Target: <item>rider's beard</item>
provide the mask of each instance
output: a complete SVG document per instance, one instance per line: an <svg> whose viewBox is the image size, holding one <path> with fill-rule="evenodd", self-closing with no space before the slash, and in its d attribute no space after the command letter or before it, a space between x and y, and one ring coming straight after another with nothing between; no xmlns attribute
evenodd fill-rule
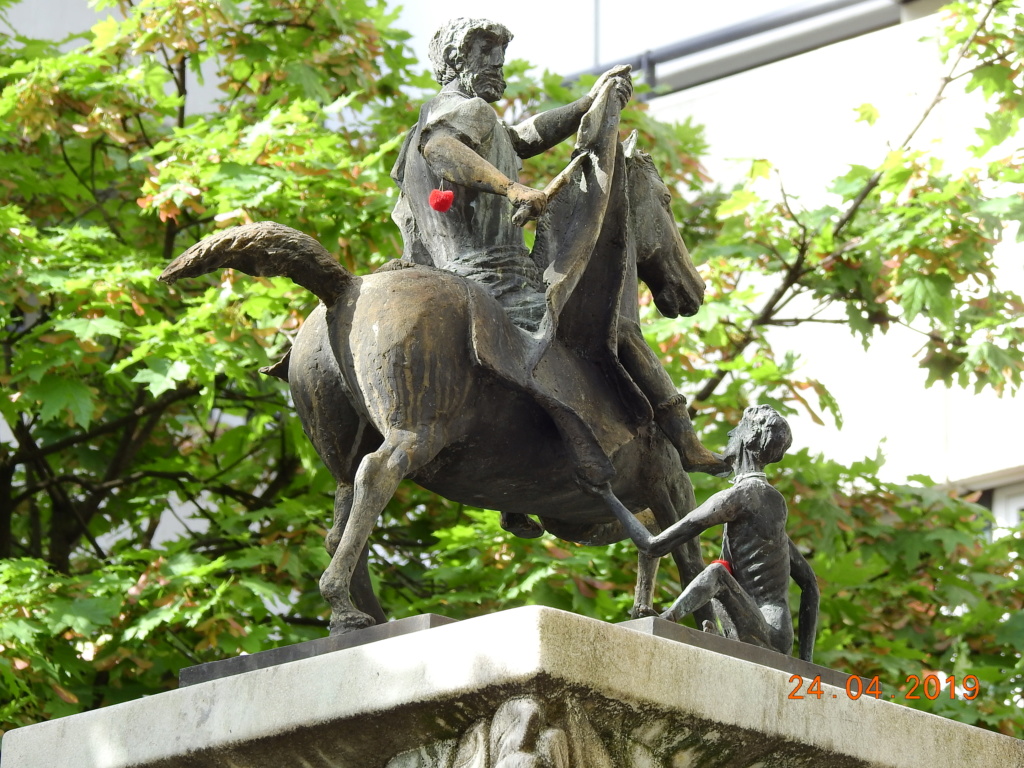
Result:
<svg viewBox="0 0 1024 768"><path fill-rule="evenodd" d="M481 72L463 72L459 74L460 83L466 91L490 103L497 101L504 93L506 83L501 72L489 71Z"/></svg>

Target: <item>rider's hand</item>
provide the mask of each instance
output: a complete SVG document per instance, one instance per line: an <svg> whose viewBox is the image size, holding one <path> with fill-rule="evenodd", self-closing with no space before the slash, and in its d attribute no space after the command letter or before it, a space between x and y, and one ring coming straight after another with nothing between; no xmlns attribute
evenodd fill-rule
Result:
<svg viewBox="0 0 1024 768"><path fill-rule="evenodd" d="M614 80L617 94L620 100L620 106L624 106L632 96L632 85L630 73L631 65L619 65L604 72L592 87L588 95L591 100L595 99L608 80Z"/></svg>
<svg viewBox="0 0 1024 768"><path fill-rule="evenodd" d="M508 187L507 196L516 208L512 221L518 226L524 226L528 220L539 218L547 205L547 198L544 192L514 182Z"/></svg>

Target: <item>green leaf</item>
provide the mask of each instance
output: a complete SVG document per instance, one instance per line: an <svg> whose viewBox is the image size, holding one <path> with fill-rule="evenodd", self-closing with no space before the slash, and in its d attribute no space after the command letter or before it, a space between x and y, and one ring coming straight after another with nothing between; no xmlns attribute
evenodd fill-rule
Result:
<svg viewBox="0 0 1024 768"><path fill-rule="evenodd" d="M996 642L1014 647L1024 647L1024 613L1015 613L1001 623L996 631Z"/></svg>
<svg viewBox="0 0 1024 768"><path fill-rule="evenodd" d="M52 604L48 622L54 631L59 632L66 628L84 636L91 636L95 629L109 623L111 619L119 613L122 601L115 597L94 597L77 599L73 601L57 601Z"/></svg>
<svg viewBox="0 0 1024 768"><path fill-rule="evenodd" d="M998 93L1015 90L1015 86L1013 82L1018 73L1007 63L1001 62L997 64L977 67L973 70L966 90L970 91L980 88L987 99L992 97Z"/></svg>
<svg viewBox="0 0 1024 768"><path fill-rule="evenodd" d="M866 587L869 582L887 571L890 565L878 552L850 552L830 562L815 562L815 568L817 576L828 584L833 589L840 587Z"/></svg>
<svg viewBox="0 0 1024 768"><path fill-rule="evenodd" d="M177 619L179 614L179 607L176 603L154 609L145 614L142 618L135 622L124 631L124 637L126 641L144 640L157 628L170 623Z"/></svg>
<svg viewBox="0 0 1024 768"><path fill-rule="evenodd" d="M865 103L854 109L858 113L857 122L865 122L873 126L879 115L878 110L872 105L868 103Z"/></svg>
<svg viewBox="0 0 1024 768"><path fill-rule="evenodd" d="M321 76L315 68L300 62L294 61L288 63L285 68L288 77L301 86L306 97L317 100L323 103L329 103L331 99L321 80Z"/></svg>
<svg viewBox="0 0 1024 768"><path fill-rule="evenodd" d="M93 26L91 30L93 34L93 46L95 50L102 51L109 47L118 35L120 28L116 18L109 16Z"/></svg>
<svg viewBox="0 0 1024 768"><path fill-rule="evenodd" d="M990 199L983 202L979 205L979 210L1006 219L1010 219L1020 221L1024 220L1024 196L1017 194L1013 195Z"/></svg>
<svg viewBox="0 0 1024 768"><path fill-rule="evenodd" d="M93 340L98 336L105 335L120 338L129 327L126 323L104 316L93 318L76 318L58 321L54 323L55 330L69 331L82 340Z"/></svg>
<svg viewBox="0 0 1024 768"><path fill-rule="evenodd" d="M43 631L39 626L23 619L15 618L9 618L0 624L0 640L9 644L18 643L16 644L25 645L34 642L37 635Z"/></svg>
<svg viewBox="0 0 1024 768"><path fill-rule="evenodd" d="M154 360L146 361L149 367L136 373L132 381L138 383L147 384L150 392L155 398L166 392L174 389L182 382L187 379L192 367L186 362L181 360L171 361L159 358Z"/></svg>
<svg viewBox="0 0 1024 768"><path fill-rule="evenodd" d="M896 291L907 322L926 311L931 316L946 323L952 318L953 300L950 294L953 286L952 280L946 275L919 274L907 278L901 285L897 286Z"/></svg>
<svg viewBox="0 0 1024 768"><path fill-rule="evenodd" d="M718 218L722 219L730 217L745 211L751 206L760 201L760 197L755 193L749 190L740 188L736 190L732 195L718 206L717 213Z"/></svg>
<svg viewBox="0 0 1024 768"><path fill-rule="evenodd" d="M40 403L39 417L44 424L67 412L74 423L87 428L95 411L94 393L85 383L54 374L45 374L38 383L34 383L24 391L25 396Z"/></svg>
<svg viewBox="0 0 1024 768"><path fill-rule="evenodd" d="M750 170L748 176L749 180L755 180L759 178L769 178L773 166L768 160L762 159L757 159L752 161Z"/></svg>

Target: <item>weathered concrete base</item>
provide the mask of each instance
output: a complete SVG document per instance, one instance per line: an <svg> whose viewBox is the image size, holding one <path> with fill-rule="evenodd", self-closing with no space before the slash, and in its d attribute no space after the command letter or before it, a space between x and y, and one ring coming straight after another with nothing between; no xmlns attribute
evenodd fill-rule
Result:
<svg viewBox="0 0 1024 768"><path fill-rule="evenodd" d="M530 607L405 635L198 684L142 700L9 732L3 739L2 768L206 768L489 768L504 765L568 768L763 768L789 766L928 768L1024 767L1024 742L864 696L852 701L844 689L825 684L823 698L789 699L792 674L622 626L609 625L551 609Z"/></svg>
<svg viewBox="0 0 1024 768"><path fill-rule="evenodd" d="M419 632L456 621L433 613L401 619L340 635L333 635L292 645L184 668L179 672L179 686L184 687L217 679L351 648L414 632Z"/></svg>

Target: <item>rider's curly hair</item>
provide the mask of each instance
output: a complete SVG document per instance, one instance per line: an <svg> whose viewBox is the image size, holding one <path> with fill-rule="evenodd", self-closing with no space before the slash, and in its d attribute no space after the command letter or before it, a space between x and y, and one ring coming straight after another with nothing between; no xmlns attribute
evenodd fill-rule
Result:
<svg viewBox="0 0 1024 768"><path fill-rule="evenodd" d="M435 80L442 85L454 80L458 73L449 63L450 53L454 51L456 55L463 55L476 35L485 33L495 37L505 46L514 36L504 25L484 19L460 17L449 21L436 31L429 44L428 53L432 66Z"/></svg>

